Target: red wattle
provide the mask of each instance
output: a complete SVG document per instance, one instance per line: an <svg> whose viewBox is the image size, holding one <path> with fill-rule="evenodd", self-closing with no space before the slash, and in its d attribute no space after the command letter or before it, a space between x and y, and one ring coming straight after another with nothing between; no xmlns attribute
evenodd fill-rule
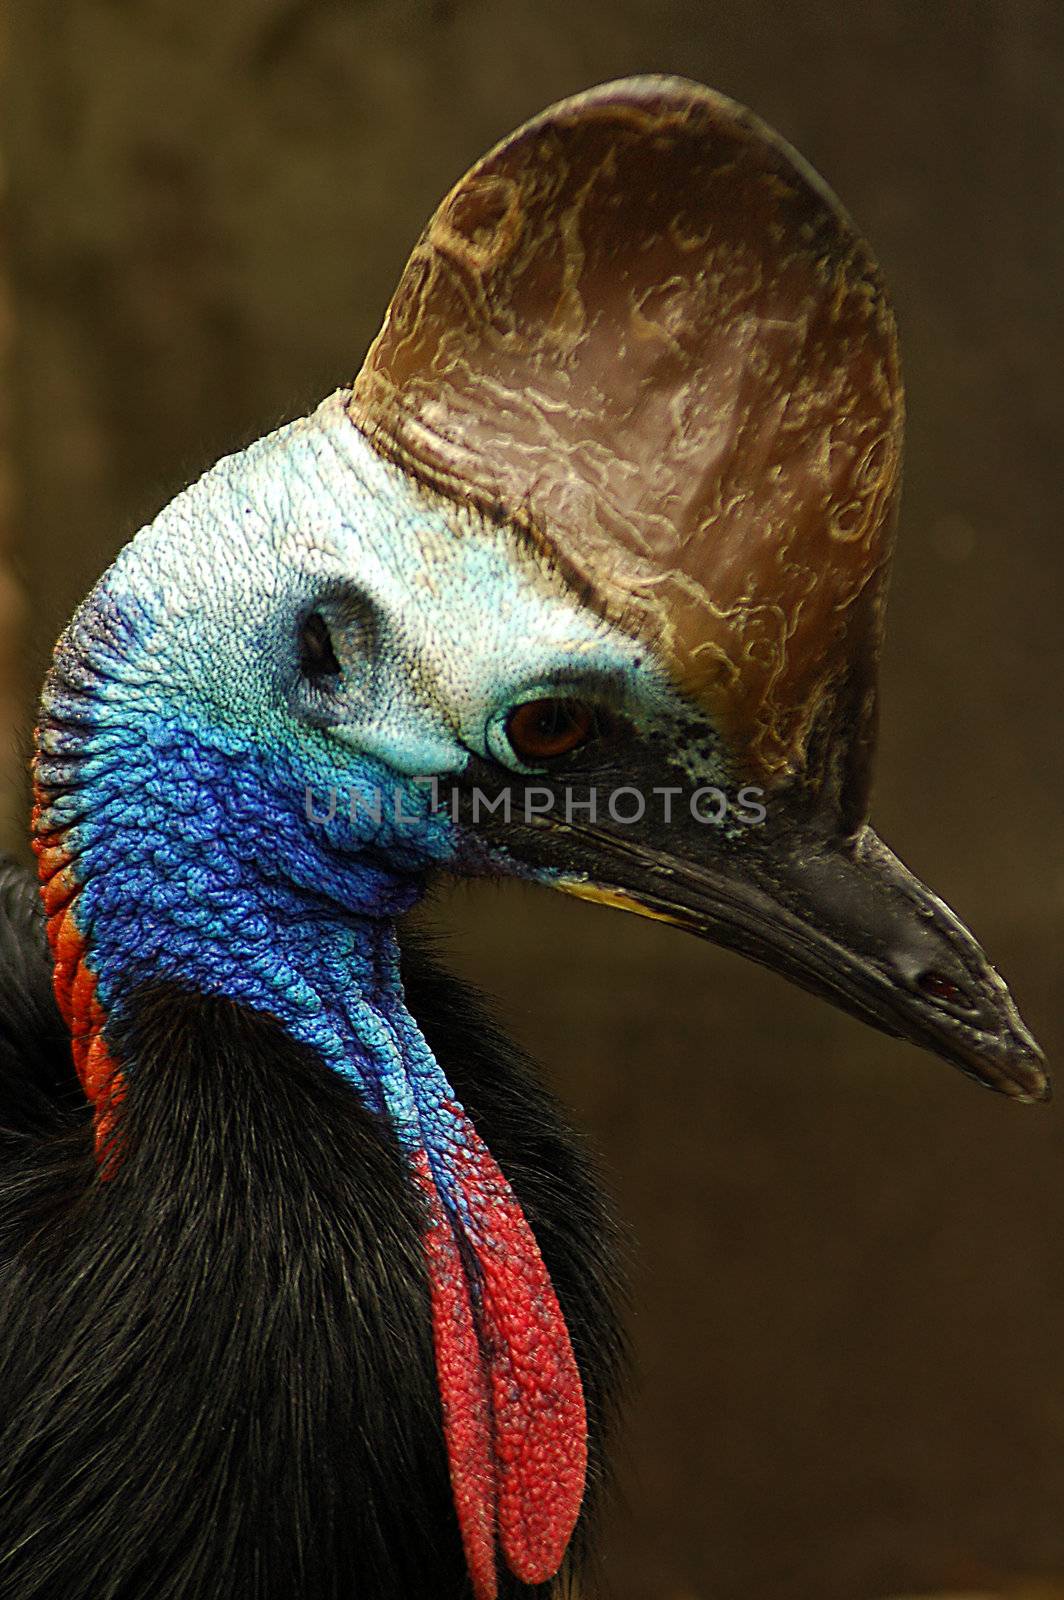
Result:
<svg viewBox="0 0 1064 1600"><path fill-rule="evenodd" d="M427 1159L420 1156L415 1168L429 1204L430 1226L426 1241L430 1270L437 1363L455 1503L477 1600L495 1600L495 1538L510 1570L525 1583L548 1582L562 1563L582 1503L587 1465L587 1430L582 1385L565 1322L535 1238L501 1170L463 1112L453 1107L464 1134L453 1164L466 1240L476 1260L478 1285L474 1295L455 1236L432 1182Z"/></svg>
<svg viewBox="0 0 1064 1600"><path fill-rule="evenodd" d="M481 1357L469 1284L454 1234L430 1174L427 1156L422 1150L413 1165L429 1211L429 1226L424 1240L429 1270L435 1352L453 1497L465 1553L476 1600L496 1600L496 1487L492 1440L491 1405L487 1377Z"/></svg>

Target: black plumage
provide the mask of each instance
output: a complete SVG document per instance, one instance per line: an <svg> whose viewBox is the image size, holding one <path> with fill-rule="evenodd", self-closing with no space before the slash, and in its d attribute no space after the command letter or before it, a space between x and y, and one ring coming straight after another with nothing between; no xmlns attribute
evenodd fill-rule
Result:
<svg viewBox="0 0 1064 1600"><path fill-rule="evenodd" d="M29 876L6 864L0 882L0 1272L0 1595L13 1600L279 1600L284 1597L456 1600L469 1593L441 1431L418 1203L390 1132L335 1074L270 1020L231 1003L164 986L138 994L117 1046L129 1068L120 1171L101 1182L94 1154L91 1115L70 1065L69 1041L52 1000L42 920ZM588 1402L592 1449L590 1509L603 1479L602 1444L621 1369L615 1237L580 1146L526 1061L488 1024L477 999L413 943L404 947L404 980L411 1010L509 1179L536 1234L571 1332ZM586 1510L566 1574L586 1560ZM501 1573L500 1595L537 1593Z"/></svg>

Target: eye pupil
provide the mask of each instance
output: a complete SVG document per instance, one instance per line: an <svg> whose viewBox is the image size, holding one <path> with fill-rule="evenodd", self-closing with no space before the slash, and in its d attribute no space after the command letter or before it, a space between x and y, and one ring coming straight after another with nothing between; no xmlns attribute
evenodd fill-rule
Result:
<svg viewBox="0 0 1064 1600"><path fill-rule="evenodd" d="M312 612L303 622L300 633L300 670L304 677L313 680L339 676L341 669L333 645L328 625L320 612Z"/></svg>
<svg viewBox="0 0 1064 1600"><path fill-rule="evenodd" d="M584 743L595 730L596 715L592 707L580 701L558 697L546 697L519 705L511 712L506 725L507 739L518 758L530 762L547 759L568 753Z"/></svg>

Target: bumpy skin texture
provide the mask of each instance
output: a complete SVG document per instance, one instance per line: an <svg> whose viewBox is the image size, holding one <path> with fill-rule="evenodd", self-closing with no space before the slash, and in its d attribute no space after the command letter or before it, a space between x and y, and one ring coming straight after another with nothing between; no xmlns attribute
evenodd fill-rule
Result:
<svg viewBox="0 0 1064 1600"><path fill-rule="evenodd" d="M682 80L645 78L607 85L553 107L513 134L472 168L443 201L411 256L382 329L353 388L351 415L379 449L429 483L525 522L585 584L589 600L654 642L678 681L702 699L746 772L773 783L804 771L811 731L837 700L853 726L853 763L864 767L873 730L875 662L901 452L902 390L893 318L871 254L821 180L778 136L731 100Z"/></svg>

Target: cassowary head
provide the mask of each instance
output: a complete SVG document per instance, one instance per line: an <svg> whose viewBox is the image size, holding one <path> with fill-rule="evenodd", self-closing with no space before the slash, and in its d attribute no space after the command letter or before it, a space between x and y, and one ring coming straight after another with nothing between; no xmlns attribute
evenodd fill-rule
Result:
<svg viewBox="0 0 1064 1600"><path fill-rule="evenodd" d="M519 876L653 917L740 950L879 1027L937 1052L970 1075L1021 1100L1045 1096L1042 1059L1001 981L961 922L882 845L866 821L879 639L901 457L902 391L893 320L873 258L830 191L776 135L728 100L679 80L643 78L608 86L553 107L488 154L450 192L421 237L360 377L314 412L212 468L127 546L64 635L44 697L39 738L37 839L60 994L107 1163L123 1083L112 1031L138 985L162 977L266 1011L333 1065L395 1129L426 1202L437 1352L458 1514L479 1593L490 1593L496 1536L513 1571L541 1582L559 1563L583 1489L581 1389L556 1301L520 1211L403 1009L389 931L435 870Z"/></svg>

